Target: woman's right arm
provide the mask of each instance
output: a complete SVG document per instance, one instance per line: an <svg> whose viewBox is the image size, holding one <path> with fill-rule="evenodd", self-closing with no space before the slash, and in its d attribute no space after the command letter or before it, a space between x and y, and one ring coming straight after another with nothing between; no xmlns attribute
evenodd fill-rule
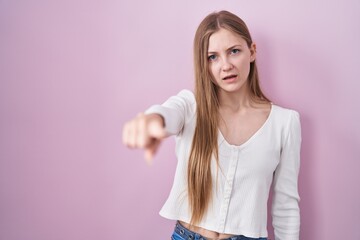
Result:
<svg viewBox="0 0 360 240"><path fill-rule="evenodd" d="M140 148L145 150L145 158L148 160L152 159L161 141L168 136L179 134L183 129L187 116L194 110L195 100L193 93L188 90L183 90L175 96L170 97L168 100L161 105L154 105L144 112L146 113L141 113L135 118L125 124L123 130L123 141L125 145L131 148Z"/></svg>

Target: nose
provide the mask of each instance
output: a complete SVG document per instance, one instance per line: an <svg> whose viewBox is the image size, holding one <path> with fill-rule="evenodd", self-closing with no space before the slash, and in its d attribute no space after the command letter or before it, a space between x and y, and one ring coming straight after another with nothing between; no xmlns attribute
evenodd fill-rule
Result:
<svg viewBox="0 0 360 240"><path fill-rule="evenodd" d="M222 68L223 71L227 71L232 70L233 66L231 62L228 60L230 59L224 58Z"/></svg>

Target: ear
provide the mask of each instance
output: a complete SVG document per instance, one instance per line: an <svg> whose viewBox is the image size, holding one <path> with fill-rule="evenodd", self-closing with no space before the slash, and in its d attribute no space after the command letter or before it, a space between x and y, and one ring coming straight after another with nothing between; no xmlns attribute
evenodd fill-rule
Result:
<svg viewBox="0 0 360 240"><path fill-rule="evenodd" d="M250 57L250 61L252 62L255 61L256 57L256 44L254 43L252 43L250 47L250 55L251 53Z"/></svg>

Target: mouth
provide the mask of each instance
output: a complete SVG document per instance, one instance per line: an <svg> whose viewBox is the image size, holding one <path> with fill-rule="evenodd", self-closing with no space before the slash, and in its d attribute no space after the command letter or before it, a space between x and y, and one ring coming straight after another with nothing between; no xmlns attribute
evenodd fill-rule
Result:
<svg viewBox="0 0 360 240"><path fill-rule="evenodd" d="M236 78L238 76L235 74L231 75L229 75L223 78L222 80L225 80L223 81L228 80L232 80Z"/></svg>

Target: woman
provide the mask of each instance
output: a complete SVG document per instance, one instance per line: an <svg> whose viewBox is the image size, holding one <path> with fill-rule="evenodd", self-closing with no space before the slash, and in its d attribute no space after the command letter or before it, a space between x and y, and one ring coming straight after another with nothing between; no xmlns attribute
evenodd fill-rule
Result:
<svg viewBox="0 0 360 240"><path fill-rule="evenodd" d="M170 98L163 105L155 105L126 124L123 131L123 140L126 145L133 148L145 148L146 159L151 159L160 143L167 136L176 135L176 151L178 162L172 190L160 214L166 218L178 220L172 238L177 240L188 239L267 239L267 202L271 183L274 188L272 213L276 239L299 239L300 216L299 211L299 198L297 185L299 169L301 136L299 115L295 110L286 109L271 103L262 92L259 85L259 79L255 61L256 57L256 47L244 22L237 16L225 10L207 16L201 23L197 30L194 41L195 93L185 90Z"/></svg>

